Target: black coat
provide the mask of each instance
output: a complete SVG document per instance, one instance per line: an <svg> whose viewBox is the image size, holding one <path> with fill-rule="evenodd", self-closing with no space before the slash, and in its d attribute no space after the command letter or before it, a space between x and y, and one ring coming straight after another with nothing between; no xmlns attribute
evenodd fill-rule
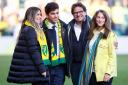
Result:
<svg viewBox="0 0 128 85"><path fill-rule="evenodd" d="M67 30L68 32L67 28L67 24L65 23L61 20L60 19L61 29L61 35L62 37L64 50L66 61L66 63L68 58L68 54L69 50L68 52L67 38ZM44 32L46 36L47 39L49 52L50 52L51 52L51 45L50 38L52 34L51 30L50 32L51 29L48 29L45 23L46 22L43 22L43 26ZM68 77L67 64L67 63L63 65L65 68L65 73ZM50 55L51 57L51 54L49 53ZM45 20L44 19L44 21L45 21Z"/></svg>
<svg viewBox="0 0 128 85"><path fill-rule="evenodd" d="M48 79L44 78L42 78L44 77L40 74L45 71L46 71L46 66L44 66L43 61L41 59L41 54L40 49L41 51L39 44L37 40L37 36L35 30L31 27L26 26L24 29L22 29L17 43L14 51L12 60L9 72L7 79L8 82L19 83L29 83L43 81Z"/></svg>
<svg viewBox="0 0 128 85"><path fill-rule="evenodd" d="M79 63L77 62L82 63L82 59L84 54L85 47L87 42L88 33L90 25L90 20L91 20L89 16L86 16L86 20L82 22L82 28L79 40L78 42L77 40L74 29L74 25L76 21L74 20L76 19L71 20L68 25L68 38L67 36L68 40L69 52L68 56L69 54L68 61L69 66L71 63Z"/></svg>

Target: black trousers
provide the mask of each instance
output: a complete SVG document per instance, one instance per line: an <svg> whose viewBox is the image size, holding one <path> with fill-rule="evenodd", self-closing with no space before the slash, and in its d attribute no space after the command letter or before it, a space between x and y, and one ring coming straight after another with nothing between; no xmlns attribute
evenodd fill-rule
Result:
<svg viewBox="0 0 128 85"><path fill-rule="evenodd" d="M112 85L112 82L113 78L109 79L111 80L107 82L102 81L104 82L97 82L96 80L96 76L94 72L93 72L91 76L91 78L89 84L90 85Z"/></svg>
<svg viewBox="0 0 128 85"><path fill-rule="evenodd" d="M73 85L78 85L79 77L81 67L81 63L72 63L70 68L71 74L71 78Z"/></svg>

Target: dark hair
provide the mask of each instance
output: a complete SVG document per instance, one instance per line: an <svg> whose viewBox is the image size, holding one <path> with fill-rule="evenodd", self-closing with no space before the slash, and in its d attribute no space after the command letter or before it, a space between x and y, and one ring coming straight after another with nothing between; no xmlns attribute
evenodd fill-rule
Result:
<svg viewBox="0 0 128 85"><path fill-rule="evenodd" d="M104 15L105 19L105 25L104 23L105 32L103 36L104 40L105 39L107 38L109 33L111 30L111 20L109 16L106 11L102 10L98 10L98 12L97 10L93 17L91 23L89 31L89 34L88 38L91 39L92 38L94 34L93 33L94 30L98 28L96 27L98 27L96 22L96 18L98 14L98 13L102 13Z"/></svg>
<svg viewBox="0 0 128 85"><path fill-rule="evenodd" d="M55 9L59 9L59 5L55 2L52 2L48 3L45 7L45 12L47 16L51 11L57 10Z"/></svg>
<svg viewBox="0 0 128 85"><path fill-rule="evenodd" d="M86 13L86 7L80 2L76 2L78 3L74 3L71 8L71 13L73 14L74 13L74 9L77 7L79 7L83 8L83 9Z"/></svg>

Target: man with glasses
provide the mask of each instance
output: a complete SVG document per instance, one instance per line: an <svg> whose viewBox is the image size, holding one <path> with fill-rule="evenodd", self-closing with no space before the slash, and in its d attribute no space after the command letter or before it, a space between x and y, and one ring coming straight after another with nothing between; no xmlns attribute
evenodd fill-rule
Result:
<svg viewBox="0 0 128 85"><path fill-rule="evenodd" d="M68 36L69 52L69 57L68 61L69 59L68 65L69 63L69 72L71 73L71 77L73 84L74 85L78 85L78 82L80 70L82 62L82 58L83 58L85 48L87 40L87 36L89 35L87 35L89 28L89 23L90 19L87 15L86 10L86 8L82 3L78 2L74 4L73 3L71 10L72 16L73 14L74 19L71 20L68 25Z"/></svg>

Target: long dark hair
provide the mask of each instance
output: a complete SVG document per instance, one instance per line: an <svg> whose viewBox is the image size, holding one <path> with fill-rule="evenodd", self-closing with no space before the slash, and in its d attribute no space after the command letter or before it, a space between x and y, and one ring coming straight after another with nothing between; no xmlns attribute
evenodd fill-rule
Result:
<svg viewBox="0 0 128 85"><path fill-rule="evenodd" d="M105 27L105 33L104 31L103 38L106 39L107 38L109 33L111 30L111 20L108 14L103 10L100 10L96 11L96 12L93 17L91 23L89 31L89 34L88 39L91 40L91 38L92 38L94 34L93 33L94 30L98 28L96 21L96 18L99 13L102 13L104 15L105 19L105 23L103 27L104 29Z"/></svg>

